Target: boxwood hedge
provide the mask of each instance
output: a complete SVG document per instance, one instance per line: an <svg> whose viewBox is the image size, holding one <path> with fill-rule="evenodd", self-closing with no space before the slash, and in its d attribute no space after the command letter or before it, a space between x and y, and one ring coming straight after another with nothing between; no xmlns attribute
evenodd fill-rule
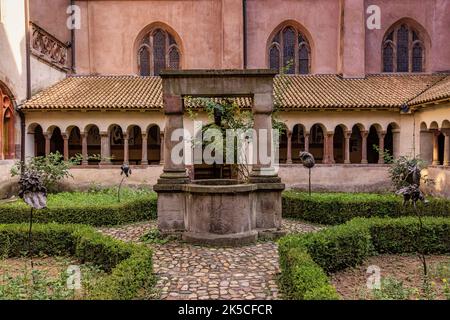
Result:
<svg viewBox="0 0 450 320"><path fill-rule="evenodd" d="M154 278L152 264L152 251L143 245L129 244L98 233L92 227L77 225L62 225L50 223L33 225L33 254L39 254L64 256L69 255L75 257L82 263L91 262L108 272L107 276L101 278L90 293L89 299L122 300L138 299L143 289L151 289L154 284ZM25 247L27 249L28 225L24 224L0 225L0 253L5 257L14 257L22 255Z"/></svg>
<svg viewBox="0 0 450 320"><path fill-rule="evenodd" d="M83 193L79 192L69 193L50 194L48 198L48 208L43 210L35 211L33 220L38 223L52 223L85 224L95 226L106 226L123 224L155 219L157 215L157 198L155 193L151 192L134 192L125 190L120 203L118 202L116 193ZM17 201L0 205L0 223L23 223L27 222L29 218L30 210L22 201Z"/></svg>
<svg viewBox="0 0 450 320"><path fill-rule="evenodd" d="M450 254L450 218L434 217L423 217L423 224L425 232L421 235L419 231L419 223L417 218L411 217L401 218L356 218L345 224L329 228L317 233L287 236L279 240L280 265L282 273L280 280L280 284L287 299L311 299L318 300L339 298L336 292L326 275L346 268L359 265L370 256L382 253L398 254L403 253L413 253L418 251L418 242L426 254Z"/></svg>
<svg viewBox="0 0 450 320"><path fill-rule="evenodd" d="M331 225L335 225L343 223L357 217L394 217L409 216L414 214L413 210L411 206L403 207L401 197L389 194L333 193L314 193L310 196L306 193L288 191L283 193L283 217L288 218L298 219L310 222ZM429 202L425 205L419 204L424 215L431 216L450 216L450 200L435 198L428 198Z"/></svg>

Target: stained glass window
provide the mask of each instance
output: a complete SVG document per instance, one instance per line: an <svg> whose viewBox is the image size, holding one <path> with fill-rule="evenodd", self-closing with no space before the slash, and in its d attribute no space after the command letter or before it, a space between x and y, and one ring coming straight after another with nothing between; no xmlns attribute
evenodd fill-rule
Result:
<svg viewBox="0 0 450 320"><path fill-rule="evenodd" d="M268 50L269 66L271 69L278 70L282 67L285 68L284 72L288 74L293 74L297 73L302 74L308 74L310 71L310 50L308 40L302 33L292 26L288 26L276 33L272 39Z"/></svg>
<svg viewBox="0 0 450 320"><path fill-rule="evenodd" d="M270 48L269 53L270 65L270 69L276 70L279 71L280 69L280 53L278 47L275 45Z"/></svg>
<svg viewBox="0 0 450 320"><path fill-rule="evenodd" d="M141 76L156 76L160 74L161 70L166 69L179 69L181 57L179 48L174 36L162 29L156 29L145 35L141 43L142 43L138 53L138 58L139 72Z"/></svg>
<svg viewBox="0 0 450 320"><path fill-rule="evenodd" d="M423 56L422 52L423 54L422 46L418 43L416 43L413 48L413 52L412 71L415 72L422 72Z"/></svg>
<svg viewBox="0 0 450 320"><path fill-rule="evenodd" d="M382 59L383 65L383 72L423 72L423 64L425 52L423 42L420 36L420 33L408 24L403 23L391 29L385 38L383 44L383 55Z"/></svg>
<svg viewBox="0 0 450 320"><path fill-rule="evenodd" d="M394 70L394 66L393 61L394 57L393 55L394 51L392 45L388 44L384 49L383 54L383 72L393 72Z"/></svg>

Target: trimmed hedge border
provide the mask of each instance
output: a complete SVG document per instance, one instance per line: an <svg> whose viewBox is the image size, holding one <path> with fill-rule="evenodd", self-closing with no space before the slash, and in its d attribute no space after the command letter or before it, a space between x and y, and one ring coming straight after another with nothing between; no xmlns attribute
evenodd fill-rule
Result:
<svg viewBox="0 0 450 320"><path fill-rule="evenodd" d="M140 196L129 200L123 199L121 203L116 202L109 204L89 204L83 205L77 204L70 206L68 201L67 206L55 205L43 210L34 211L33 216L33 220L37 223L85 224L98 227L105 226L110 226L149 220L157 218L157 198L155 193L148 196ZM15 224L25 223L29 220L30 210L24 203L18 201L0 205L0 224L16 223Z"/></svg>
<svg viewBox="0 0 450 320"><path fill-rule="evenodd" d="M286 236L279 240L279 248L281 273L280 284L287 299L302 300L313 300L340 299L335 289L329 281L327 274L362 264L366 258L378 254L389 254L412 253L417 252L416 240L420 237L418 219L413 217L404 217L402 218L356 218L345 224L329 228L316 233ZM450 218L430 217L423 218L424 232L422 239L423 249L426 254L450 254Z"/></svg>
<svg viewBox="0 0 450 320"><path fill-rule="evenodd" d="M152 257L152 251L145 246L127 243L103 235L88 226L74 225L44 224L33 225L33 254L43 254L51 256L68 255L75 257L82 263L90 262L110 273L99 281L90 293L89 299L102 300L129 300L139 298L139 294L142 289L153 287L155 279L153 274ZM7 257L14 257L21 256L25 248L27 248L28 224L10 224L8 225L0 225L0 252Z"/></svg>
<svg viewBox="0 0 450 320"><path fill-rule="evenodd" d="M314 193L310 198L309 194L290 191L285 191L282 196L283 212L283 218L297 219L309 222L327 225L338 225L357 217L395 217L410 216L414 214L412 207L403 207L402 198L394 195L335 193ZM148 195L123 199L121 203L113 202L109 204L85 204L75 203L69 206L62 203L55 205L50 204L48 209L36 211L34 213L34 220L38 223L87 224L98 227L105 226L110 226L149 220L157 218L157 193L149 193ZM17 223L28 223L30 209L21 201L10 203L0 204L0 224ZM450 217L450 200L435 198L429 198L429 203L421 206L423 214L427 216L435 216Z"/></svg>
<svg viewBox="0 0 450 320"><path fill-rule="evenodd" d="M336 225L344 223L354 218L359 217L371 218L372 217L393 217L412 216L414 213L412 206L406 207L403 206L401 197L389 194L379 194L323 193L315 193L310 196L306 193L287 191L283 193L282 203L283 207L283 217L297 219L320 224L331 225ZM450 215L450 200L437 198L428 198L429 202L425 205L419 204L422 210L423 215L449 217Z"/></svg>

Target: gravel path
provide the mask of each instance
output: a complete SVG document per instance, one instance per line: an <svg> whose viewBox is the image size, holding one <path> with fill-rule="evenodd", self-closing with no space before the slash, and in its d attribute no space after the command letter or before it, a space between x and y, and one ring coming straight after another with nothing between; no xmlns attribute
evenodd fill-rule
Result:
<svg viewBox="0 0 450 320"><path fill-rule="evenodd" d="M253 245L235 248L220 248L196 246L178 241L173 241L163 245L157 244L150 245L154 251L154 270L158 278L156 288L160 295L160 299L174 300L179 299L187 300L192 299L196 300L211 299L242 299L251 300L255 299L262 300L279 298L279 291L276 280L279 273L278 250L276 243L271 241L257 243ZM141 236L145 234L150 230L157 227L156 221L111 228L101 228L99 231L125 241L138 242ZM308 224L293 220L283 220L283 229L290 233L314 232L321 229L321 227Z"/></svg>

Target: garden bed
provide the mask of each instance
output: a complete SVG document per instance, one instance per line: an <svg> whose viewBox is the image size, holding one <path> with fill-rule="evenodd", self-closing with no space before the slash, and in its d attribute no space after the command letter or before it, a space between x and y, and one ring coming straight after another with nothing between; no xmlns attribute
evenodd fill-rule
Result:
<svg viewBox="0 0 450 320"><path fill-rule="evenodd" d="M415 253L419 250L428 255L450 254L450 218L427 217L423 218L423 229L420 233L418 218L406 217L404 218L357 218L343 225L333 227L311 234L286 236L279 241L280 264L282 273L280 283L285 297L289 299L339 299L339 295L329 280L328 275L345 269L363 264L369 257L381 254L400 254Z"/></svg>
<svg viewBox="0 0 450 320"><path fill-rule="evenodd" d="M107 190L92 192L80 192L48 194L48 208L43 210L35 211L33 220L38 223L48 223L52 222L57 223L85 224L95 226L106 226L123 224L155 219L157 215L156 202L156 194L148 190L123 189L121 193L121 203L118 202L117 191L113 189L105 189ZM24 223L29 220L30 210L21 200L0 205L0 223Z"/></svg>
<svg viewBox="0 0 450 320"><path fill-rule="evenodd" d="M421 262L417 255L381 255L368 258L363 264L354 268L350 268L334 273L331 282L335 287L341 298L345 300L362 300L391 299L414 300L425 298L427 294L435 295L433 298L441 300L450 299L450 287L447 285L450 280L450 256L446 255L433 255L427 257L427 262L429 269L429 278L430 292L424 291L423 284L423 271ZM369 266L375 266L380 268L380 272L381 280L379 289L369 289L366 282L371 274L367 272Z"/></svg>
<svg viewBox="0 0 450 320"><path fill-rule="evenodd" d="M98 233L90 227L77 225L39 224L33 226L33 236L32 255L40 257L44 255L53 257L62 256L80 263L93 265L105 273L89 290L89 295L85 299L104 299L111 300L122 299L127 300L151 297L154 280L152 261L152 251L143 245L129 244ZM26 253L28 234L28 226L25 224L0 225L0 251L5 259L22 257Z"/></svg>

